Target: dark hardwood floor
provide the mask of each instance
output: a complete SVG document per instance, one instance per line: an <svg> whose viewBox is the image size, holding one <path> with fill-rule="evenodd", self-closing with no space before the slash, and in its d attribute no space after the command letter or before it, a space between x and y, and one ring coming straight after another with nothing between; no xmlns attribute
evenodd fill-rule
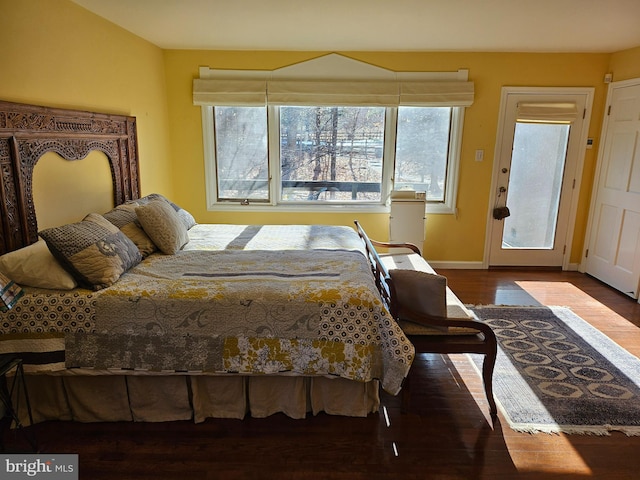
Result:
<svg viewBox="0 0 640 480"><path fill-rule="evenodd" d="M36 436L42 452L79 453L81 479L272 479L533 479L542 478L575 479L584 478L625 479L640 478L640 437L629 437L615 432L610 436L524 434L511 431L500 416L495 424L491 422L480 378L463 355L420 355L415 362L409 413L400 413L400 398L383 394L381 412L365 418L345 418L321 414L304 420L292 420L280 414L264 419L227 420L211 419L199 425L191 422L86 424L59 422L44 423L28 428ZM575 272L492 270L440 270L448 277L451 288L467 304L566 305L636 355L640 356L640 304L589 277ZM8 447L20 448L23 439L12 432L4 436Z"/></svg>

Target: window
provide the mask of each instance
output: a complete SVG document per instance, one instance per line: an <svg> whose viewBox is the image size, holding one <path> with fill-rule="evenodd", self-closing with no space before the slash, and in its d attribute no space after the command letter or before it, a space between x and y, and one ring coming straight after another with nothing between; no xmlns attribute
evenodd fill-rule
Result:
<svg viewBox="0 0 640 480"><path fill-rule="evenodd" d="M428 202L445 202L447 186L447 165L449 157L449 153L452 107L399 107L398 118L395 161L394 188L399 189L407 188L417 191L426 191Z"/></svg>
<svg viewBox="0 0 640 480"><path fill-rule="evenodd" d="M365 107L287 106L253 107L218 106L207 109L213 121L205 122L211 130L204 132L213 139L213 154L208 166L208 185L214 187L216 208L241 204L259 206L330 208L335 205L362 208L385 205L392 189L408 189L426 192L431 211L451 212L460 135L462 114L460 107Z"/></svg>
<svg viewBox="0 0 640 480"><path fill-rule="evenodd" d="M217 190L217 201L255 201L268 202L270 198L266 107L216 107L214 111L215 115L214 125Z"/></svg>
<svg viewBox="0 0 640 480"><path fill-rule="evenodd" d="M280 166L281 202L325 201L332 202L381 202L382 168L385 109L380 107L287 107L279 107Z"/></svg>
<svg viewBox="0 0 640 480"><path fill-rule="evenodd" d="M468 71L463 69L453 72L396 72L335 54L330 54L270 71L246 70L222 70L200 67L200 77L193 80L193 104L202 107L202 116L208 208L219 210L254 209L387 212L392 189L408 189L426 192L430 213L451 213L455 211L457 177L464 111L474 101L474 83L468 80Z"/></svg>

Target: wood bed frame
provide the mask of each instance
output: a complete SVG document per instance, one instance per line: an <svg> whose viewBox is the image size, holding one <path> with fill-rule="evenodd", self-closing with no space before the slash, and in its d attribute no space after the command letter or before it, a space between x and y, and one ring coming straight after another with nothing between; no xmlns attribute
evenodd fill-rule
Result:
<svg viewBox="0 0 640 480"><path fill-rule="evenodd" d="M42 155L53 151L66 160L81 160L94 150L102 151L108 159L113 179L114 206L140 197L139 167L135 117L95 113L84 111L45 107L0 101L0 255L34 243L38 238L38 228L32 193L32 177L34 167Z"/></svg>

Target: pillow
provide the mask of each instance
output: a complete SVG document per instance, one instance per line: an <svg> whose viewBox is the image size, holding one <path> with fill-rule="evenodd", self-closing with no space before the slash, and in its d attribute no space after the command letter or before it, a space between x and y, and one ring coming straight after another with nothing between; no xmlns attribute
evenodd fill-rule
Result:
<svg viewBox="0 0 640 480"><path fill-rule="evenodd" d="M47 229L40 232L53 256L75 277L79 285L98 290L111 285L117 281L123 273L140 262L142 258L141 253L133 242L121 231L114 225L99 214L91 213L80 222Z"/></svg>
<svg viewBox="0 0 640 480"><path fill-rule="evenodd" d="M417 270L403 269L393 269L388 272L395 287L398 304L427 315L442 317L447 317L446 293L447 281L446 277Z"/></svg>
<svg viewBox="0 0 640 480"><path fill-rule="evenodd" d="M154 200L135 208L138 219L144 230L149 236L158 248L165 254L174 254L189 242L189 238L187 229L176 212L169 203L163 200Z"/></svg>
<svg viewBox="0 0 640 480"><path fill-rule="evenodd" d="M121 230L124 234L128 236L138 248L142 254L143 258L157 250L156 246L139 224L135 210L138 205L135 201L118 206L103 215L104 217Z"/></svg>
<svg viewBox="0 0 640 480"><path fill-rule="evenodd" d="M69 290L77 287L77 282L60 264L50 252L45 241L41 239L33 244L15 251L0 256L0 271L22 286L26 286L50 289Z"/></svg>
<svg viewBox="0 0 640 480"><path fill-rule="evenodd" d="M171 202L170 203L176 211L179 217L185 226L187 230L191 229L191 228L197 224L197 223L191 213L184 209Z"/></svg>
<svg viewBox="0 0 640 480"><path fill-rule="evenodd" d="M193 227L197 223L191 213L179 206L172 202L162 195L157 193L153 193L134 201L141 205L144 205L152 201L157 200L162 200L166 202L172 206L185 226L187 230Z"/></svg>

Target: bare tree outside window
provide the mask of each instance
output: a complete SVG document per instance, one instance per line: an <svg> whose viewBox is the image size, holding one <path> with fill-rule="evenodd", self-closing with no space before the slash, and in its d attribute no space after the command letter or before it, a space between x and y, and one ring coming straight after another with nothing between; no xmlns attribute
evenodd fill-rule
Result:
<svg viewBox="0 0 640 480"><path fill-rule="evenodd" d="M261 201L269 200L269 188L268 184L269 172L268 160L267 119L266 107L216 107L214 111L215 119L215 136L218 186L218 199L254 200Z"/></svg>
<svg viewBox="0 0 640 480"><path fill-rule="evenodd" d="M452 109L448 107L400 107L398 111L398 120L395 169L395 189L405 188L427 192L427 201L444 201L445 191L450 129Z"/></svg>
<svg viewBox="0 0 640 480"><path fill-rule="evenodd" d="M380 107L280 107L280 154L282 165L282 200L297 201L313 200L340 201L356 200L380 201L380 188L382 177L382 155L385 109Z"/></svg>
<svg viewBox="0 0 640 480"><path fill-rule="evenodd" d="M397 124L392 134L385 126L390 109L383 107L305 106L253 107L218 106L213 108L217 200L221 202L306 203L382 203L383 164L395 161L393 181L387 188L404 188L427 192L427 201L445 202L453 115L454 107L397 107ZM395 155L384 159L385 141L395 142ZM270 151L273 158L279 158L279 166L270 167ZM268 122L267 111L280 121ZM269 145L269 139L279 138L279 145ZM269 182L273 174L276 183ZM278 192L280 198L272 198Z"/></svg>

